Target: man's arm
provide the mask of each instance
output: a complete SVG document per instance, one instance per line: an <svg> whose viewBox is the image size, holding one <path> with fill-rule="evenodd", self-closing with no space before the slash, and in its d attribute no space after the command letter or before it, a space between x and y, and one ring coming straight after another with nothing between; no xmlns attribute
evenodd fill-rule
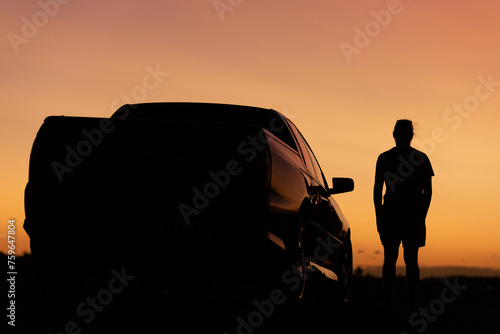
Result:
<svg viewBox="0 0 500 334"><path fill-rule="evenodd" d="M432 177L425 177L423 181L422 186L423 197L422 210L424 219L427 215L428 210L431 202L432 192Z"/></svg>
<svg viewBox="0 0 500 334"><path fill-rule="evenodd" d="M376 178L375 181L373 192L373 198L377 219L377 221L380 216L382 205L382 196L384 180L382 179Z"/></svg>

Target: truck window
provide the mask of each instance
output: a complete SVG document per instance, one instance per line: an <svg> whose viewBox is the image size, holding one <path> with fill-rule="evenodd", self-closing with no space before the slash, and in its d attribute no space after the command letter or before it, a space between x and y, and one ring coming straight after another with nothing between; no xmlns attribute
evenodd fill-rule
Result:
<svg viewBox="0 0 500 334"><path fill-rule="evenodd" d="M291 121L287 119L287 121L295 137L302 152L303 157L305 164L311 175L317 180L319 184L328 189L328 185L327 184L321 169L317 160L309 145L300 132L296 127Z"/></svg>
<svg viewBox="0 0 500 334"><path fill-rule="evenodd" d="M277 114L274 115L265 127L269 131L293 149L299 151L296 145L292 135L288 129L283 119Z"/></svg>
<svg viewBox="0 0 500 334"><path fill-rule="evenodd" d="M307 151L309 155L313 165L314 171L317 177L317 181L327 189L328 189L324 176L318 162L317 161L314 154L310 148L308 144L304 139L305 144L307 148Z"/></svg>
<svg viewBox="0 0 500 334"><path fill-rule="evenodd" d="M287 120L291 130L295 137L301 152L302 152L302 156L305 166L309 172L309 174L318 180L319 179L315 169L313 161L311 158L310 154L308 152L308 146L306 142L304 140L300 132L293 123L289 120Z"/></svg>

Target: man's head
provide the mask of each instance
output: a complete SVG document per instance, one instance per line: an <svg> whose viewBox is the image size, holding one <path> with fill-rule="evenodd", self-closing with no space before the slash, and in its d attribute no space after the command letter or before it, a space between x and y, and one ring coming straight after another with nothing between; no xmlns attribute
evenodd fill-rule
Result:
<svg viewBox="0 0 500 334"><path fill-rule="evenodd" d="M403 119L401 119L396 122L393 133L393 136L396 142L396 146L410 146L410 144L414 134L413 131L413 125L411 120Z"/></svg>

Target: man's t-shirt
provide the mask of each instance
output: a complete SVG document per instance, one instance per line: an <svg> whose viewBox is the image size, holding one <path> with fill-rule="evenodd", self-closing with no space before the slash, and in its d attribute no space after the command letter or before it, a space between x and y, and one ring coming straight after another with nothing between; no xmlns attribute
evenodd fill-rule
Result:
<svg viewBox="0 0 500 334"><path fill-rule="evenodd" d="M388 215L403 218L419 217L423 206L423 181L427 178L434 176L434 172L430 162L426 154L411 147L399 148L401 147L395 147L390 150L380 154L377 160L375 178L384 181L386 186L386 191L384 197L384 210Z"/></svg>

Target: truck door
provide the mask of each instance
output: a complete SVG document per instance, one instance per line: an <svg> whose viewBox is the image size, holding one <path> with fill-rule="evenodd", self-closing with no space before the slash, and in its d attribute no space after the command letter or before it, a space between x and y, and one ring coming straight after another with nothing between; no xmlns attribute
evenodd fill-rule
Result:
<svg viewBox="0 0 500 334"><path fill-rule="evenodd" d="M342 228L342 224L330 201L330 195L327 190L327 186L320 167L312 151L298 129L289 120L289 125L297 141L305 165L307 169L310 180L310 187L309 191L311 207L310 218L305 228L309 247L306 251L308 256L315 259L316 263L323 268L332 268L336 254L333 250L337 249L341 246L341 242L337 238ZM326 251L331 255L327 257L317 254L325 254L325 250L315 250L321 245L329 245Z"/></svg>

